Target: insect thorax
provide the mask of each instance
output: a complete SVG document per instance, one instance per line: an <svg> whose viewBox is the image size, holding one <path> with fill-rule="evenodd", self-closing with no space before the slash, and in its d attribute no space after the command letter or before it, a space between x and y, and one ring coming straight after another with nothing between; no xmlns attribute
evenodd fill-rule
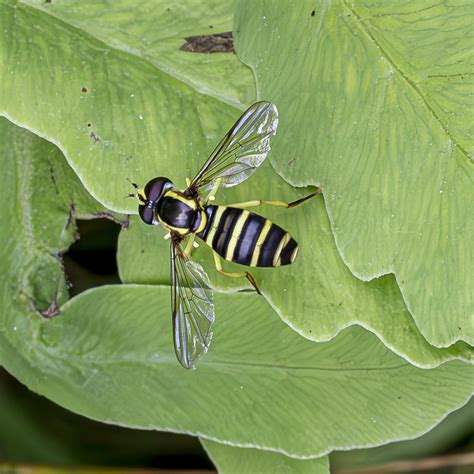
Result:
<svg viewBox="0 0 474 474"><path fill-rule="evenodd" d="M187 197L181 191L171 190L165 192L158 204L156 211L158 219L165 229L184 235L198 231L207 223L207 217L204 211L200 205L195 199Z"/></svg>

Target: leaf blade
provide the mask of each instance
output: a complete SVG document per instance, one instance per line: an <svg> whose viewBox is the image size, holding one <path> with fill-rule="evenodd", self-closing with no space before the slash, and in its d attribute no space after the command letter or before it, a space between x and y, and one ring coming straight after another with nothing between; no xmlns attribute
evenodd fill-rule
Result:
<svg viewBox="0 0 474 474"><path fill-rule="evenodd" d="M340 256L358 278L369 280L387 273L394 273L407 305L423 335L436 347L446 347L460 339L472 344L472 252L463 242L471 242L474 226L467 210L472 204L472 112L469 86L472 76L469 19L474 15L474 9L459 2L441 3L414 2L398 11L399 4L378 5L374 2L341 2L320 4L312 17L313 4L308 1L289 11L277 2L261 3L257 12L246 2L238 3L236 48L239 56L255 70L260 93L278 105L282 115L281 134L276 137L272 162L280 175L293 185L324 184L327 207ZM296 47L301 54L290 54Z"/></svg>

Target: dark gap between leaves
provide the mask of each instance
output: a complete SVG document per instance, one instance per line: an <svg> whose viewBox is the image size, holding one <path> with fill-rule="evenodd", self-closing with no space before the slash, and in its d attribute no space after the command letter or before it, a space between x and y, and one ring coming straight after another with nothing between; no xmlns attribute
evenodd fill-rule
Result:
<svg viewBox="0 0 474 474"><path fill-rule="evenodd" d="M108 284L115 284L120 283L116 258L119 232L122 226L104 217L88 220L76 220L76 225L80 238L63 255L64 269L68 283L70 296L74 296L88 289Z"/></svg>

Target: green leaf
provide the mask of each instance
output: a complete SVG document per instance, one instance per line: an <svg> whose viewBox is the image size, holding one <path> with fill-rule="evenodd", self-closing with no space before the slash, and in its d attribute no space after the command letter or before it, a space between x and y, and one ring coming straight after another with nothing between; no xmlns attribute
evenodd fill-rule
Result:
<svg viewBox="0 0 474 474"><path fill-rule="evenodd" d="M228 102L236 102L241 87L252 96L251 72L232 55L226 53L224 58L215 54L209 59L196 58L196 54L172 50L178 43L180 31L194 31L194 16L211 10L208 3L200 10L190 6L186 8L187 14L182 19L180 6L170 14L164 7L171 2L161 3L160 9L152 8L155 2L149 2L137 11L135 5L127 7L134 13L141 13L135 25L121 16L119 7L110 17L104 14L104 21L118 22L116 29L104 29L99 40L93 34L102 27L89 20L92 9L95 19L99 8L110 10L108 2L89 10L86 5L78 1L74 12L75 24L81 24L81 18L92 28L90 32L76 27L48 13L50 4L39 10L24 3L11 0L0 0L0 63L2 74L0 85L0 114L56 144L62 151L88 191L99 201L114 211L136 211L136 204L123 198L132 190L126 177L143 184L159 170L167 170L178 156L183 161L173 178L183 180L197 171L193 161L202 162L205 157L200 153L217 140L216 132L222 120L231 121L237 109L206 93L219 78L230 77L225 81L219 79L223 88L234 83L235 93L230 92ZM171 28L174 20L178 21L174 37L165 40L162 48L151 49L151 58L146 57L140 42L150 34L150 40L159 42L155 20ZM176 68L189 68L187 72L195 77L203 71L202 78L212 76L213 80L205 87L203 78L199 88L160 62L162 57L166 64L176 64ZM223 6L209 20L217 19L216 25L230 26L230 15ZM125 41L125 27L135 42L118 46L116 42ZM112 30L121 37L106 36ZM57 15L66 12L58 6ZM216 5L226 5L216 1Z"/></svg>
<svg viewBox="0 0 474 474"><path fill-rule="evenodd" d="M238 446L257 446L299 456L319 457L332 449L374 445L398 439L416 436L435 425L447 412L465 403L472 389L473 366L457 362L451 362L432 370L416 369L388 351L374 336L361 329L346 331L329 343L315 344L300 337L280 321L260 298L249 294L216 295L216 309L220 317L211 350L201 361L196 371L185 371L177 364L173 349L169 313L169 288L139 285L123 285L99 288L80 294L61 308L61 317L45 322L22 315L14 320L28 317L30 328L17 335L10 323L0 350L2 363L29 387L71 410L92 418L126 426L187 432ZM16 358L5 351L12 346L23 356ZM26 358L28 369L18 367ZM296 435L287 437L288 430Z"/></svg>
<svg viewBox="0 0 474 474"><path fill-rule="evenodd" d="M386 276L371 282L363 282L355 278L340 259L332 235L322 199L316 198L294 209L286 210L265 207L257 210L291 232L300 244L300 252L294 265L274 269L250 269L266 299L288 325L308 339L316 341L325 341L331 339L344 327L357 324L373 332L392 350L419 367L433 367L453 358L472 361L473 351L466 343L460 342L446 349L439 349L432 346L423 338L411 316L405 307L394 278ZM164 241L162 229L143 224L139 218L133 218L128 229L121 232L119 240L118 258L120 275L123 282L147 284L169 284L169 241ZM224 198L228 203L244 201L255 198L293 200L304 195L274 176L269 165L265 165L252 178L251 184L245 184L217 195L219 204ZM193 258L201 263L209 274L216 287L225 291L248 287L247 282L223 277L213 270L214 264L210 251L201 241L201 248L193 253ZM239 271L242 267L224 262L224 268Z"/></svg>
<svg viewBox="0 0 474 474"><path fill-rule="evenodd" d="M60 304L67 296L58 256L75 238L70 220L71 203L77 201L84 215L97 212L97 206L81 188L69 169L54 162L62 157L55 147L1 121L0 145L3 167L0 185L5 195L0 213L0 257L3 279L0 295L0 363L30 388L85 416L123 425L192 433L236 446L259 447L303 457L319 457L332 449L373 445L419 435L466 401L471 391L472 366L452 361L429 371L414 368L388 350L376 337L358 327L344 331L329 343L317 344L301 337L280 321L264 299L252 294L216 294L218 320L211 352L201 362L197 371L185 372L176 362L172 344L168 286L124 285L93 289L59 307L60 315L49 321L39 317L38 310L47 310L59 286ZM153 176L170 172L178 183L194 172L217 140L237 116L237 109L202 91L183 78L176 79L140 53L123 44L124 21L114 37L99 36L100 27L86 32L80 22L58 17L22 3L0 0L1 113L59 145L89 191L115 210L136 210L136 203L122 199L129 191L125 176L143 183ZM333 336L345 325L371 318L377 320L386 341L424 366L435 366L452 357L467 357L466 346L431 352L408 317L393 281L382 279L379 288L356 281L338 258L321 201L315 200L294 211L271 211L267 213L296 235L307 255L284 273L257 273L265 293L290 324L297 313L308 319L293 326L309 335L316 315L328 310L313 338ZM253 183L265 197L293 200L298 192L277 179L268 164ZM122 247L121 275L131 275L131 252ZM250 189L247 185L228 194L228 200L248 200ZM165 269L169 260L166 247L156 253ZM334 310L341 292L347 309ZM389 327L380 323L387 313L394 314ZM302 292L287 296L290 283ZM314 268L318 258L329 267ZM218 285L228 289L230 283L215 279ZM242 67L237 77L246 77L248 72ZM142 250L142 240L135 240L135 247ZM142 274L154 278L149 267Z"/></svg>
<svg viewBox="0 0 474 474"><path fill-rule="evenodd" d="M165 73L175 78L201 93L212 96L239 108L253 100L255 95L255 88L252 74L244 68L234 54L213 54L212 58L206 58L207 54L190 54L179 50L185 42L185 37L197 35L221 33L231 31L233 19L232 3L227 0L211 0L203 4L197 4L191 0L178 2L171 0L145 0L138 3L127 0L114 0L112 9L110 3L93 0L56 0L48 4L42 0L23 0L22 3L30 5L44 12L52 15L102 41L114 49L122 50L144 59Z"/></svg>
<svg viewBox="0 0 474 474"><path fill-rule="evenodd" d="M329 463L327 457L305 460L291 458L278 453L273 452L247 448L237 448L212 441L203 439L201 443L218 470L219 474L234 474L245 473L260 474L272 473L283 474L302 474L306 473L311 474L329 474Z"/></svg>
<svg viewBox="0 0 474 474"><path fill-rule="evenodd" d="M473 191L472 140L474 134L472 53L474 4L456 0L443 2L421 0L403 3L360 0L315 3L311 0L303 0L290 7L288 3L268 0L263 2L238 1L235 24L237 54L255 73L260 97L273 101L281 112L281 126L274 142L272 162L280 175L295 186L323 183L325 202L340 254L353 273L365 281L387 273L394 273L408 307L423 335L435 346L445 347L461 339L473 344L473 263L470 249L474 228L472 216Z"/></svg>
<svg viewBox="0 0 474 474"><path fill-rule="evenodd" d="M56 259L50 256L72 241L69 219L69 204L58 192L50 170L61 155L55 147L2 120L0 124L3 172L0 176L0 187L8 196L0 210L0 258L4 283L0 295L0 364L32 390L77 413L106 422L127 426L190 433L237 446L258 447L302 457L319 457L333 449L373 445L415 436L431 428L449 412L464 404L472 391L473 366L459 362L450 362L431 370L417 369L389 351L377 338L360 328L346 330L329 343L316 344L299 336L280 320L263 299L254 293L216 294L217 321L211 351L201 360L197 371L186 371L177 363L173 348L168 286L127 285L105 286L87 291L60 306L58 317L48 320L38 314L53 298L61 272Z"/></svg>
<svg viewBox="0 0 474 474"><path fill-rule="evenodd" d="M114 11L98 3L76 3L70 11L59 1L51 4L35 3L39 10L24 3L0 2L2 26L0 33L6 36L0 47L5 80L0 82L0 110L12 120L58 144L90 193L113 209L136 212L136 203L123 197L131 190L126 177L134 179L142 185L155 175L168 175L179 185L197 170L217 142L238 116L237 110L212 97L205 95L161 70L157 61L197 61L189 57L204 57L195 67L215 67L215 74L234 84L248 84L248 71L242 66L228 79L218 54L207 56L173 51L170 45L177 46L180 34L197 33L193 8L187 8L187 17L165 3L149 12L145 4L137 10L129 29L125 22L129 12L123 4ZM295 234L303 250L297 265L285 269L256 272L264 294L286 322L304 336L317 341L328 340L347 325L359 324L376 333L390 348L421 367L432 367L452 358L470 359L469 349L463 342L443 352L432 348L420 335L403 304L394 281L388 278L366 285L353 278L338 256L321 203L313 202L293 211L264 212ZM169 251L156 229L133 228L122 235L119 256L120 275L124 281L143 283L167 283L169 278ZM296 199L296 191L283 183L267 164L253 179L227 195L230 203L251 198ZM154 29L149 25L155 21L165 23L172 13L177 31L166 40L159 33L152 46L141 42ZM38 24L41 30L34 47L27 41ZM213 275L220 288L229 288L231 284ZM76 194L71 200L80 215L80 199ZM288 298L288 282L296 286ZM36 83L47 83L49 87L42 89L36 87ZM64 181L58 168L58 188ZM91 137L91 132L101 137L101 142ZM220 19L223 7L215 12ZM97 203L88 208L96 210Z"/></svg>
<svg viewBox="0 0 474 474"><path fill-rule="evenodd" d="M450 414L438 425L432 430L416 440L409 440L369 449L335 452L330 455L330 465L335 471L357 467L361 468L375 464L393 463L400 460L421 459L455 450L459 451L459 446L465 445L464 451L469 452L469 446L464 444L464 440L469 439L472 434L472 428L474 424L474 399L471 398L470 402L458 410ZM382 471L382 465L379 470Z"/></svg>

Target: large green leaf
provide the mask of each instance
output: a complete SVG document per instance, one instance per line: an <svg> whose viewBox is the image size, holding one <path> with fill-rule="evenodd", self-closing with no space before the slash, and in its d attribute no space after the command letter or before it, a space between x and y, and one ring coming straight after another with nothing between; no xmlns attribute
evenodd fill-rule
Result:
<svg viewBox="0 0 474 474"><path fill-rule="evenodd" d="M329 463L327 457L305 460L291 458L278 453L250 448L237 448L207 440L200 441L218 470L219 474L239 474L243 473L262 474L274 473L279 474L329 474Z"/></svg>
<svg viewBox="0 0 474 474"><path fill-rule="evenodd" d="M1 347L2 363L33 390L78 413L107 422L136 427L161 429L191 433L240 446L257 446L299 456L319 456L333 449L374 445L397 439L416 436L432 427L449 411L466 402L472 389L473 366L453 361L431 370L416 369L388 351L375 337L360 329L348 330L329 343L315 344L300 337L276 318L260 298L249 294L215 295L218 314L231 316L219 320L211 352L202 360L197 371L184 371L176 361L171 340L171 325L169 319L169 288L137 285L98 288L79 295L61 308L62 315L46 323L28 316L29 330L20 332L30 336L28 344L11 330ZM9 317L7 327L13 327Z"/></svg>
<svg viewBox="0 0 474 474"><path fill-rule="evenodd" d="M112 287L91 291L61 308L62 317L49 322L42 321L31 308L47 309L61 272L57 260L49 254L63 250L73 239L72 227L67 225L71 202L82 201L86 215L88 199L68 195L73 179L67 167L60 172L40 164L39 159L51 153L58 159L58 151L41 141L28 146L33 138L17 138L5 130L6 164L2 190L5 194L2 222L10 223L2 228L2 263L5 267L5 284L1 303L2 313L0 361L23 382L61 404L92 417L117 423L192 432L240 445L257 445L305 456L316 456L336 446L377 444L386 441L388 427L401 409L408 425L392 431L393 439L414 435L432 426L448 411L463 403L469 391L466 365L451 363L433 371L421 371L405 365L370 335L359 329L348 330L330 344L316 345L301 338L281 324L263 300L252 295L219 295L218 314L235 316L227 327L220 323L222 350L217 336L203 369L188 375L176 365L170 341L169 288ZM178 180L195 170L211 144L235 118L238 111L172 78L139 56L117 51L82 31L34 9L8 2L0 4L2 27L8 41L0 43L3 68L1 104L3 114L58 143L91 192L117 210L125 206L122 196L128 192L125 175L143 181L172 165L173 177ZM268 213L305 241L308 255L286 273L258 273L264 292L289 323L314 339L332 337L343 325L360 322L375 331L376 323L365 321L365 309L377 322L382 338L398 352L424 366L434 366L450 358L468 356L461 344L449 351L432 351L415 331L392 282L379 289L360 289L337 257L320 201L290 213ZM294 414L283 411L278 397L272 397L271 414L261 409L255 432L242 425L229 432L228 422L213 427L214 413L194 413L184 394L198 394L203 402L209 399L208 389L219 395L220 412L242 420L253 418L254 406L260 408L262 387L280 391L281 379L295 381L283 394L300 410ZM360 385L374 396L391 400L374 429L370 408L378 399L359 395L357 410L344 396L337 402L348 407L345 413L327 406L327 401L343 394L340 377L345 387L358 391ZM268 197L294 199L294 191L272 175L269 166L254 183ZM130 121L129 88L136 89L157 121ZM365 438L359 440L350 425L341 438L337 429L323 430L334 421L343 424L347 421L371 426ZM150 93L149 82L158 85L173 113L166 116ZM279 439L281 421L303 435L305 444ZM233 392L235 380L251 380L249 395L236 397ZM42 50L29 49L26 40L36 24L42 26L37 44ZM89 115L99 115L112 140L104 140ZM288 299L285 291L293 281L302 282L302 292ZM81 73L96 82L100 94L85 106L95 89L82 81ZM229 194L229 199L247 200L248 186ZM314 299L314 287L320 291L322 309L308 307ZM335 302L343 290L347 308L335 312ZM329 267L314 273L314 261L321 258ZM130 272L130 255L121 264L122 276ZM324 310L327 314L312 335L314 321ZM387 312L394 314L391 326L381 323ZM196 154L176 161L183 148ZM403 404L390 398L404 389ZM155 254L168 265L167 249ZM138 384L146 389L138 396L130 391ZM439 380L446 380L443 390L434 396ZM73 95L84 86L89 89L78 99ZM306 414L325 409L316 420ZM308 209L315 209L318 215L310 222ZM350 377L352 373L362 373L363 382ZM313 243L311 238L320 232L324 239ZM330 378L300 375L330 373ZM403 366L385 373L392 362ZM135 152L130 156L126 151L132 141ZM48 88L35 87L47 78ZM97 143L89 130L102 137ZM428 404L422 419L417 413ZM309 370L299 368L309 360ZM297 386L304 395L292 393ZM71 83L64 81L72 70ZM156 161L157 150L164 154ZM278 367L267 367L268 360ZM96 203L88 212L96 212ZM143 243L137 238L135 248Z"/></svg>
<svg viewBox="0 0 474 474"><path fill-rule="evenodd" d="M248 84L248 71L243 67L239 69L230 55L197 55L175 51L181 33L174 33L164 40L158 33L152 44L141 42L151 32L154 21L166 26L171 14L177 31L196 33L204 22L194 26L197 13L191 8L185 8L186 14L165 3L149 11L146 3L134 13L134 21L127 22L130 13L125 4L116 4L115 14L107 5L75 3L71 11L63 7L61 1L50 4L34 3L40 10L27 5L4 0L0 3L3 40L0 45L3 76L0 85L0 113L58 144L90 193L115 210L125 209L136 213L136 203L122 198L131 190L125 178L130 177L143 184L152 176L169 173L177 184L196 171L213 145L237 117L238 111L217 99L218 93L211 97L175 78L163 70L162 61L188 65L197 78L199 68L211 68L229 84ZM257 272L264 294L286 322L300 333L313 340L327 340L348 325L359 324L373 331L393 350L419 366L432 367L452 358L469 359L469 347L461 343L445 351L437 351L424 341L401 301L395 282L388 277L367 285L353 278L338 256L321 203L314 201L294 211L267 212L297 237L304 249L298 263L290 268ZM168 276L168 250L157 229L147 229L142 225L140 231L136 225L121 239L128 244L120 247L120 272L125 282L166 283ZM279 180L268 165L253 180L228 195L229 200L241 201L253 196L294 200L296 191ZM227 29L229 17L220 6L215 12L223 29ZM230 78L225 73L223 61L232 65L235 74ZM230 283L219 280L214 274L213 279L223 289L229 288ZM32 33L37 31L34 44L27 41ZM258 195L250 190L252 185L258 190ZM287 134L283 123L280 134ZM209 93L213 83L206 86Z"/></svg>
<svg viewBox="0 0 474 474"><path fill-rule="evenodd" d="M473 32L474 4L463 0L398 2L362 0L328 2L300 1L295 4L273 0L257 2L248 1L238 2L235 28L237 53L255 72L259 95L276 103L281 113L281 132L275 139L272 162L280 174L293 185L324 184L325 201L340 254L355 275L366 280L391 272L395 274L407 305L423 335L434 345L444 347L460 339L473 343L473 262L470 244L474 238L472 142L474 133L473 94Z"/></svg>
<svg viewBox="0 0 474 474"><path fill-rule="evenodd" d="M127 0L114 0L112 9L110 3L93 0L56 0L48 4L42 0L22 0L22 3L31 5L66 22L86 32L111 46L142 58L156 66L159 70L189 85L195 90L219 99L240 108L254 99L254 82L251 72L246 70L233 54L216 54L210 59L203 60L203 54L187 54L180 50L185 38L193 35L212 34L231 31L233 18L232 0L213 0L203 3L190 0L178 2L171 0L145 0L138 3Z"/></svg>
<svg viewBox="0 0 474 474"><path fill-rule="evenodd" d="M218 316L212 350L200 362L198 370L186 371L177 363L172 344L168 286L128 285L106 286L87 291L60 306L58 316L49 320L40 317L37 310L45 308L54 295L59 273L58 262L53 256L72 241L73 231L69 222L70 200L59 193L52 172L62 156L55 147L2 120L0 126L3 171L0 177L0 187L6 196L0 211L0 258L4 283L0 295L0 364L31 389L72 410L89 417L120 425L185 432L239 446L264 448L302 457L318 457L333 449L357 446L369 446L418 435L434 425L448 413L466 402L471 392L474 366L460 362L450 362L431 370L417 369L391 352L375 337L361 328L346 330L329 343L317 344L299 336L280 320L264 300L253 293L216 294L216 309ZM64 169L64 180L73 191L78 183L71 170Z"/></svg>
<svg viewBox="0 0 474 474"><path fill-rule="evenodd" d="M465 440L472 439L472 429L474 425L474 398L460 409L452 413L431 431L416 440L408 440L369 449L333 452L330 457L331 467L336 471L345 469L358 468L362 469L375 464L383 464L392 463L402 460L418 460L422 463L423 458L427 458L459 449L459 446L465 446L464 452L469 452L469 446L464 444ZM379 466L379 471L383 472L383 467Z"/></svg>
<svg viewBox="0 0 474 474"><path fill-rule="evenodd" d="M430 371L415 369L388 353L374 337L360 330L353 330L329 344L316 345L300 338L280 322L276 323L258 297L236 294L231 301L227 298L217 298L218 310L228 308L237 318L221 319L211 351L194 372L185 372L176 362L172 346L168 313L169 289L143 286L119 287L104 287L81 295L62 308L63 316L45 324L33 321L38 337L27 358L29 371L17 370L18 362L10 356L6 366L33 389L74 411L104 421L138 427L168 429L198 434L239 445L256 445L304 456L322 454L333 447L362 446L419 434L437 422L448 406L452 409L465 401L471 387L472 366L450 363ZM294 437L286 437L288 431L295 433ZM339 354L347 350L345 359ZM17 347L20 341L12 340Z"/></svg>
<svg viewBox="0 0 474 474"><path fill-rule="evenodd" d="M465 342L459 342L446 349L439 349L432 346L422 337L411 316L405 307L394 278L386 276L371 282L363 282L353 277L338 255L322 200L316 198L298 208L287 210L265 208L260 211L290 231L300 243L301 249L297 260L292 266L275 269L251 270L266 299L288 325L307 338L316 341L324 341L333 338L342 328L355 324L360 325L377 334L385 345L414 364L423 367L433 367L453 358L472 360L473 351ZM169 284L169 241L164 241L162 229L144 225L139 218L133 218L128 229L120 233L118 257L121 278L123 282L148 284ZM267 165L252 178L254 189L258 189L258 196L245 185L221 194L230 202L239 202L258 197L292 200L305 193L298 193L280 179L271 178L272 169ZM193 257L207 269L214 284L224 291L247 287L246 282L222 277L215 272L210 250L205 246L194 252ZM225 263L225 267L237 269L240 267Z"/></svg>
<svg viewBox="0 0 474 474"><path fill-rule="evenodd" d="M194 160L204 161L201 151L209 148L208 141L216 142L215 132L222 120L231 121L236 109L186 83L154 59L167 51L157 51L151 60L141 53L138 44L116 47L117 39L107 36L108 45L89 33L31 6L11 0L0 0L0 65L2 73L0 85L0 114L57 144L90 193L109 208L118 211L135 210L135 205L124 198L131 188L125 177L144 183L159 170L169 170L170 158L180 157L182 165L173 175L181 180L195 172ZM175 52L166 60L172 62L178 54L180 60L175 62L183 67L190 61L189 73L198 76L201 67L224 78L227 65L233 72L223 84L249 84L250 71L230 55L228 60L195 60L193 53ZM145 16L136 17L137 25L133 28L135 38L139 28L143 28L142 34L153 29L153 19L159 19L165 25L170 18L166 10L150 12L147 22L137 21ZM200 11L188 5L188 25ZM89 12L81 7L77 4L76 19ZM218 24L227 23L222 13L217 11ZM180 18L178 9L171 18ZM131 21L122 27L130 29ZM175 38L170 44L178 44Z"/></svg>

